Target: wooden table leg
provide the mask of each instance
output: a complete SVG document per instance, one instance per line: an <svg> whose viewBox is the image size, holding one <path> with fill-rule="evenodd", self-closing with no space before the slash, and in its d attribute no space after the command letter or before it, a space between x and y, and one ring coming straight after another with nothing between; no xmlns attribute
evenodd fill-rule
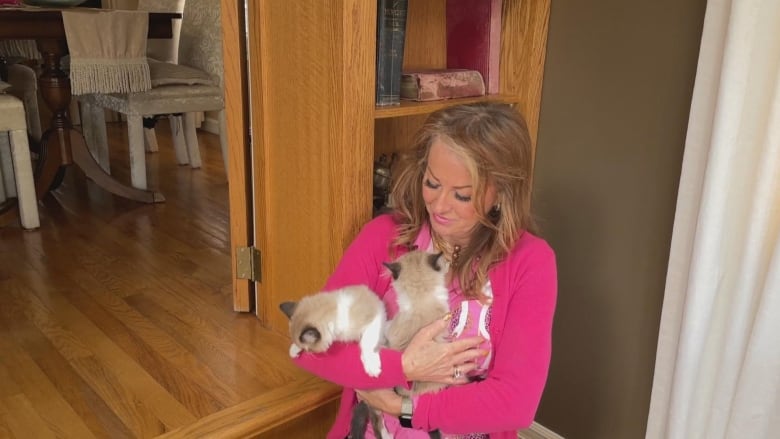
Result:
<svg viewBox="0 0 780 439"><path fill-rule="evenodd" d="M157 203L165 200L162 194L158 192L138 189L123 184L114 179L101 168L89 152L81 133L73 129L67 114L71 99L70 81L65 72L61 70L60 60L67 50L66 41L58 39L37 39L37 46L43 57L42 67L43 71L39 79L39 88L44 101L53 114L49 127L41 138L38 166L36 168L36 191L39 200L47 193L58 186L62 179L64 168L74 163L91 179L99 186L114 194L130 199L147 203Z"/></svg>
<svg viewBox="0 0 780 439"><path fill-rule="evenodd" d="M157 203L165 201L163 194L155 191L138 189L121 183L113 178L99 165L89 151L82 135L77 130L71 130L71 139L70 143L73 161L77 166L83 170L87 177L94 181L100 187L114 194L137 201L147 203Z"/></svg>
<svg viewBox="0 0 780 439"><path fill-rule="evenodd" d="M66 130L62 129L48 129L42 136L39 146L39 155L35 173L35 186L37 199L40 200L50 191L58 187L62 180L65 164L63 164L62 152L68 147L65 143Z"/></svg>

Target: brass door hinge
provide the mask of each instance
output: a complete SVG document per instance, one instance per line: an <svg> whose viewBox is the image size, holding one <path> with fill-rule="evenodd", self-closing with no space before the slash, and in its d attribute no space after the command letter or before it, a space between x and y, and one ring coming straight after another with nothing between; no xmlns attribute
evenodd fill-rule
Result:
<svg viewBox="0 0 780 439"><path fill-rule="evenodd" d="M236 256L237 262L236 267L236 276L240 279L246 279L257 282L261 282L261 254L259 250L254 247L236 247Z"/></svg>

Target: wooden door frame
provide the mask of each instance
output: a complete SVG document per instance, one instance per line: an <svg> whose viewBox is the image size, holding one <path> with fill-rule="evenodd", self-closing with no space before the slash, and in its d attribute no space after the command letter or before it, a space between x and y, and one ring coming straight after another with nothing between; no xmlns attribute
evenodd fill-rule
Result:
<svg viewBox="0 0 780 439"><path fill-rule="evenodd" d="M254 286L251 281L237 278L237 263L236 254L237 248L252 246L251 222L252 212L250 195L251 191L249 120L244 39L244 14L242 1L221 0L221 8L225 107L227 133L226 137L228 146L227 169L229 205L231 264L233 307L236 312L251 312L254 307Z"/></svg>

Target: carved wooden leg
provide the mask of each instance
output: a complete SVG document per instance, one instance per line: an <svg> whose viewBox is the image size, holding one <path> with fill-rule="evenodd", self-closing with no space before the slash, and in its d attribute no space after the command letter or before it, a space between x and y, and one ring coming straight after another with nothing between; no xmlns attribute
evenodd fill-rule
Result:
<svg viewBox="0 0 780 439"><path fill-rule="evenodd" d="M73 161L83 170L87 177L94 181L100 187L112 193L123 197L129 199L146 203L157 203L166 201L163 194L159 192L139 189L128 186L112 178L110 175L106 174L90 154L82 137L79 132L73 130L71 133L71 143L73 154ZM143 145L141 147L143 153Z"/></svg>
<svg viewBox="0 0 780 439"><path fill-rule="evenodd" d="M66 44L64 40L52 39L38 39L37 46L42 55L42 73L39 77L39 88L42 98L52 113L52 120L41 138L39 159L36 175L36 193L39 199L51 190L57 187L61 182L64 171L60 171L60 167L71 163L70 139L69 132L71 127L67 115L67 110L70 103L71 95L69 77L60 69L60 59L66 52Z"/></svg>
<svg viewBox="0 0 780 439"><path fill-rule="evenodd" d="M39 79L39 89L53 116L50 127L42 136L40 157L36 177L36 192L39 199L61 182L65 166L74 163L82 169L88 178L107 191L125 198L147 203L155 203L164 201L163 195L158 192L144 190L127 186L114 179L104 171L89 151L83 138L79 132L72 129L67 113L71 97L70 83L68 77L60 68L60 59L65 52L66 45L65 40L49 39L39 39L36 44L43 57L43 72ZM139 136L143 153L142 131Z"/></svg>

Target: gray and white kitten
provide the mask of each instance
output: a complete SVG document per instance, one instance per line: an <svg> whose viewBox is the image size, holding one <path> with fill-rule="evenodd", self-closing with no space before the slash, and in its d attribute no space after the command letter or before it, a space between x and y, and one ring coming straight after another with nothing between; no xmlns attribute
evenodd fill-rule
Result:
<svg viewBox="0 0 780 439"><path fill-rule="evenodd" d="M388 324L386 335L388 347L399 350L405 349L416 333L423 327L444 316L449 312L448 291L446 284L446 277L449 267L443 257L443 253L434 254L418 250L413 250L399 257L393 262L385 264L392 276L392 284L397 296L399 311ZM384 427L381 414L362 401L354 408L351 429L351 439L364 439L367 422L371 422L376 438L386 438L391 436ZM398 388L397 393L416 394L431 392L446 386L438 383L415 382L410 392ZM438 432L432 432L430 437L438 437Z"/></svg>
<svg viewBox="0 0 780 439"><path fill-rule="evenodd" d="M367 374L374 377L381 373L381 364L379 348L385 342L386 312L383 301L365 285L355 285L328 292L321 292L304 297L298 302L283 302L279 307L290 319L289 325L292 342L290 349L290 357L296 357L303 351L318 353L326 351L334 341L349 342L354 341L358 342L361 350L361 360Z"/></svg>

